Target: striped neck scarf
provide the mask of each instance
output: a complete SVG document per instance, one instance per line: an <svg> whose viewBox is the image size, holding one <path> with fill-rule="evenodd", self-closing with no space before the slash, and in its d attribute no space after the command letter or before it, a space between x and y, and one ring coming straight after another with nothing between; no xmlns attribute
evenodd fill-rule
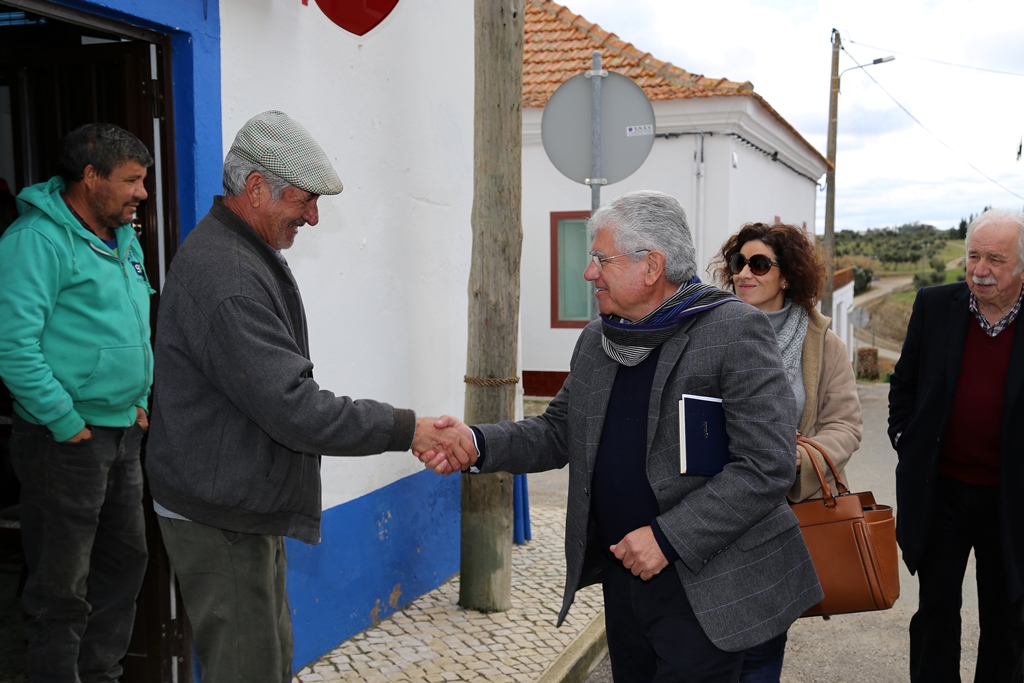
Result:
<svg viewBox="0 0 1024 683"><path fill-rule="evenodd" d="M692 316L738 298L732 294L703 283L696 275L648 315L634 322L628 321L618 316L601 314L602 324L602 345L606 354L615 361L628 367L634 366L646 359L653 350L667 340Z"/></svg>

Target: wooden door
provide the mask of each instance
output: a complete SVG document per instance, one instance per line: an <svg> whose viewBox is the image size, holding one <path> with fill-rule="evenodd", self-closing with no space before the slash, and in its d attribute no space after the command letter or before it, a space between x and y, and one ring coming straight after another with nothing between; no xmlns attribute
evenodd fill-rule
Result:
<svg viewBox="0 0 1024 683"><path fill-rule="evenodd" d="M14 139L16 191L56 175L60 140L80 125L95 122L114 123L135 134L153 153L159 148L158 164L148 172L145 185L149 198L140 205L136 226L145 256L145 266L153 287L159 291L161 278L178 242L171 121L169 116L170 70L170 40L157 44L131 40L50 18L40 23L0 27L0 85L10 85ZM150 559L144 584L137 602L137 615L130 647L124 661L123 683L182 683L191 680L191 649L181 601L177 595L147 486L144 503ZM159 299L159 293L152 298L151 319L154 329Z"/></svg>

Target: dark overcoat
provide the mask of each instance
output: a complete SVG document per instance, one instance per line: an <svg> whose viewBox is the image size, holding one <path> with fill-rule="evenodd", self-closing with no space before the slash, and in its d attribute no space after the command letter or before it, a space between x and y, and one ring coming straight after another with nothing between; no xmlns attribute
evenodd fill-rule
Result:
<svg viewBox="0 0 1024 683"><path fill-rule="evenodd" d="M902 352L891 380L889 398L889 437L898 455L896 473L897 495L897 537L906 566L913 574L918 570L928 536L935 498L939 464L946 430L952 411L969 323L978 325L969 309L969 288L965 282L920 289L917 295ZM1010 600L1014 601L1022 595L1022 569L1024 565L1024 507L1019 502L1024 481L1024 443L1018 430L1024 422L1024 335L1018 329L1013 343L1002 403L1000 478L1000 516L991 522L1000 526Z"/></svg>

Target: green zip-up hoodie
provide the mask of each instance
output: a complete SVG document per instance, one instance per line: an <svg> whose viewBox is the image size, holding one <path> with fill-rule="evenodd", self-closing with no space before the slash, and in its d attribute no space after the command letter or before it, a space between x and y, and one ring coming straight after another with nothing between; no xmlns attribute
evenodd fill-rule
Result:
<svg viewBox="0 0 1024 683"><path fill-rule="evenodd" d="M117 255L73 216L62 199L65 183L58 175L47 182L25 188L17 197L19 217L0 238L0 375L13 396L15 412L25 420L48 427L56 441L67 441L86 426L127 427L137 420L136 406L146 409L153 376L153 357L150 343L149 298L153 291L146 276L142 251L131 224L117 228Z"/></svg>

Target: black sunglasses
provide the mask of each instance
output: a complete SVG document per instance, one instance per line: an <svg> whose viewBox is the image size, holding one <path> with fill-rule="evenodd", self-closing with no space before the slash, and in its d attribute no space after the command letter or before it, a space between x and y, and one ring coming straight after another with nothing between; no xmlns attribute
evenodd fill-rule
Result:
<svg viewBox="0 0 1024 683"><path fill-rule="evenodd" d="M762 254L755 254L748 259L741 253L737 252L732 255L729 260L729 268L732 274L738 275L748 264L753 275L762 276L768 273L772 267L780 267L780 264L772 262L770 258Z"/></svg>

